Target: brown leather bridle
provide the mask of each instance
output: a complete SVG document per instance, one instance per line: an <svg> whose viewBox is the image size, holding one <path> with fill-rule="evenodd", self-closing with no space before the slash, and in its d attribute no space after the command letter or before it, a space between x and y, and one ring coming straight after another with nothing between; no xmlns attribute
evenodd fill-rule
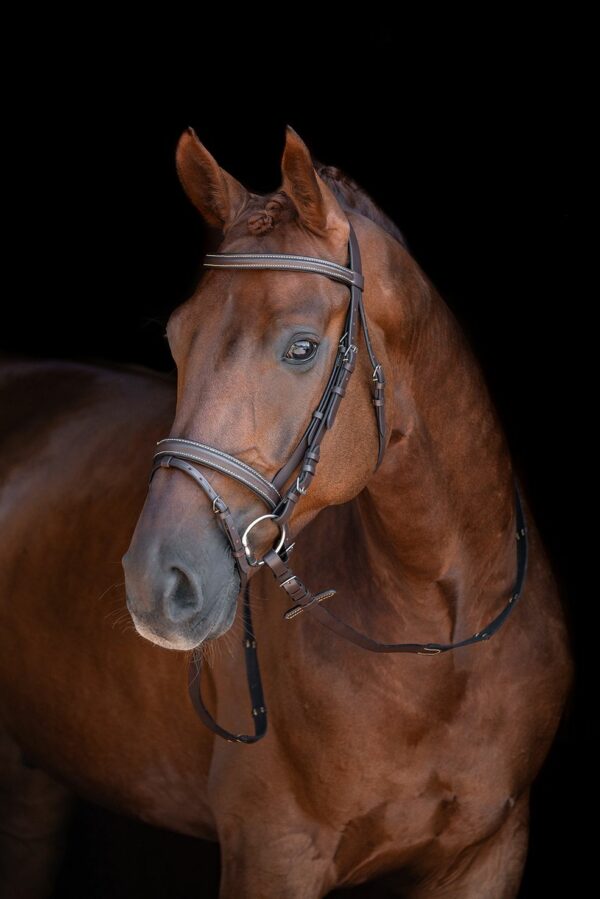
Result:
<svg viewBox="0 0 600 899"><path fill-rule="evenodd" d="M160 468L178 469L192 478L211 500L213 509L229 542L238 569L244 601L245 656L255 735L234 734L219 726L203 704L200 691L201 656L195 651L190 662L189 689L194 707L205 724L216 734L231 742L254 743L266 734L267 722L251 616L248 577L251 568L267 565L292 603L283 616L289 620L308 609L321 624L365 649L377 652L398 652L434 655L490 638L502 624L514 606L521 592L526 572L527 554L526 528L518 489L515 484L517 523L517 579L508 603L497 617L482 630L467 639L452 644L420 643L383 644L373 640L339 619L319 604L337 592L332 589L313 594L289 566L289 556L293 549L286 526L298 501L306 494L315 475L322 439L333 424L356 364L359 318L372 369L372 389L379 445L376 470L381 463L385 448L384 373L371 344L363 301L363 279L359 245L351 224L349 238L349 267L314 257L284 254L209 254L204 266L213 269L281 270L315 273L350 286L350 298L344 328L330 375L320 401L301 439L288 460L270 481L249 465L223 451L195 441L171 437L159 441L150 480ZM198 465L221 472L242 484L262 500L269 512L251 521L241 535L227 504L198 469ZM278 540L260 561L255 558L249 543L249 536L256 523L270 518L281 528Z"/></svg>

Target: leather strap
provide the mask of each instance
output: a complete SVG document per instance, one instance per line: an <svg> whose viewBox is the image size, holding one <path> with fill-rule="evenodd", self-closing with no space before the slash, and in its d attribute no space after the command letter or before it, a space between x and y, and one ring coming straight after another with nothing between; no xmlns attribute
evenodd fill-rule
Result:
<svg viewBox="0 0 600 899"><path fill-rule="evenodd" d="M383 368L378 362L373 350L370 339L362 295L361 294L359 302L359 309L365 342L370 360L373 367L372 379L373 385L373 403L375 410L378 431L379 449L376 469L379 467L382 461L385 448L385 425L384 394L385 380Z"/></svg>
<svg viewBox="0 0 600 899"><path fill-rule="evenodd" d="M265 555L263 560L271 570L276 579L279 586L283 588L294 604L285 612L283 617L287 620L291 619L314 603L319 603L337 593L332 589L313 595L298 576L287 565L287 558L282 558L275 550L271 549Z"/></svg>
<svg viewBox="0 0 600 899"><path fill-rule="evenodd" d="M317 604L307 603L307 609L320 623L340 636L368 651L391 653L412 653L430 655L443 653L490 639L499 629L513 610L522 592L526 575L528 554L527 539L527 531L518 487L515 482L517 575L509 600L500 613L481 630L469 637L454 643L382 643L374 640L341 620L327 609Z"/></svg>
<svg viewBox="0 0 600 899"><path fill-rule="evenodd" d="M350 378L356 368L356 355L358 351L358 325L360 320L363 326L363 333L368 353L378 378L373 400L375 408L378 431L379 450L376 469L381 462L385 448L385 424L383 390L383 371L375 356L368 331L362 296L362 288L356 278L351 287L351 295L342 336L339 341L338 350L331 373L319 404L313 415L305 432L289 460L279 471L273 479L274 486L280 491L301 464L301 470L296 481L291 485L276 512L279 521L284 522L289 519L298 500L308 489L315 474L320 455L320 445L325 433L333 426L342 400L346 393ZM356 273L362 270L359 245L354 230L350 225L349 238L350 269Z"/></svg>
<svg viewBox="0 0 600 899"><path fill-rule="evenodd" d="M281 500L279 492L273 485L258 472L246 463L239 460L225 452L191 440L170 437L160 440L157 444L158 449L155 455L155 459L165 456L174 456L194 462L219 471L240 482L251 490L271 509L275 508Z"/></svg>
<svg viewBox="0 0 600 899"><path fill-rule="evenodd" d="M205 258L204 267L219 269L227 268L253 270L265 269L270 270L286 270L320 274L333 280L363 289L364 282L361 270L353 271L352 261L349 268L321 258L286 254L207 254Z"/></svg>
<svg viewBox="0 0 600 899"><path fill-rule="evenodd" d="M254 724L254 735L231 732L220 726L208 711L202 700L200 678L202 667L202 655L196 651L192 652L188 672L188 690L193 706L203 723L214 733L229 742L252 744L259 741L265 735L267 728L267 716L258 661L256 641L252 623L249 592L249 586L245 584L243 614L245 662L249 695L251 700L251 712Z"/></svg>

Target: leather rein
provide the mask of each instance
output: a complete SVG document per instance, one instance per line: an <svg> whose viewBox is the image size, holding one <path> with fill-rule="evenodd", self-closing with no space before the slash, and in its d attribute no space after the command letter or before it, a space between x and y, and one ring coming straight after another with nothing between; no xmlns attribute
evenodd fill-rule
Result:
<svg viewBox="0 0 600 899"><path fill-rule="evenodd" d="M254 735L229 732L219 725L205 707L200 690L201 654L194 650L190 662L188 684L191 700L201 720L212 732L230 742L255 743L266 734L267 716L258 664L257 647L252 623L248 579L251 568L266 565L292 603L283 616L289 620L306 611L338 635L368 651L435 655L489 639L502 625L514 607L522 591L527 567L527 531L518 487L515 482L517 558L516 580L507 604L487 626L472 636L455 643L380 643L356 630L320 604L336 593L332 589L313 594L289 566L289 556L293 549L286 526L298 501L306 494L316 473L322 439L333 424L356 364L359 320L372 369L372 400L375 412L379 445L376 471L382 461L385 447L384 373L371 344L363 301L363 279L359 245L351 224L349 238L349 267L314 257L285 254L208 254L203 266L214 269L283 270L316 273L350 287L350 298L344 328L330 375L320 401L301 439L288 460L270 481L248 464L219 449L195 441L171 437L159 441L150 478L161 468L177 469L192 478L207 495L230 545L240 578L240 591L243 595L244 646L247 678L254 723ZM226 503L197 466L218 471L239 482L261 499L268 511L251 522L241 534ZM269 518L280 528L280 536L260 561L256 559L248 541L253 526Z"/></svg>

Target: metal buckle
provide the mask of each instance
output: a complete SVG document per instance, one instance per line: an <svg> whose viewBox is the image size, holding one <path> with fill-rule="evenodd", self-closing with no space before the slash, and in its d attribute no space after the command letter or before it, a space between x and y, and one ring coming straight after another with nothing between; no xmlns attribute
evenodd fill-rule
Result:
<svg viewBox="0 0 600 899"><path fill-rule="evenodd" d="M301 581L299 577L296 575L292 575L284 581L279 585L280 587L285 588L285 585L291 582L292 581L296 581L296 585L299 586L304 586Z"/></svg>
<svg viewBox="0 0 600 899"><path fill-rule="evenodd" d="M307 491L308 493L308 488L303 488L300 484L300 475L299 475L296 480L296 491L302 495L306 495Z"/></svg>
<svg viewBox="0 0 600 899"><path fill-rule="evenodd" d="M277 516L271 513L260 516L251 522L245 530L241 538L241 540L246 556L248 562L251 567L258 567L265 564L264 560L256 560L248 543L248 535L255 525L264 520L269 519L273 519L277 520ZM287 535L285 525L278 522L281 532L279 542L273 547L276 553L279 554L285 543Z"/></svg>
<svg viewBox="0 0 600 899"><path fill-rule="evenodd" d="M350 344L345 350L343 358L343 362L347 362L351 354L355 353L354 354L358 352L358 347L352 344Z"/></svg>

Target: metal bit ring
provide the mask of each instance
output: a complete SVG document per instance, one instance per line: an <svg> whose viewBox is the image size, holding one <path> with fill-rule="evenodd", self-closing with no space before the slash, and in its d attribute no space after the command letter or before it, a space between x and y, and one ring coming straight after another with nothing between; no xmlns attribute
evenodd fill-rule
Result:
<svg viewBox="0 0 600 899"><path fill-rule="evenodd" d="M264 520L269 519L277 519L277 516L273 514L265 514L257 518L249 524L242 535L241 540L248 562L251 567L258 567L265 564L264 560L257 561L248 543L248 535L255 525ZM278 544L274 546L275 552L279 553L284 546L287 536L285 524L280 524L281 535Z"/></svg>

